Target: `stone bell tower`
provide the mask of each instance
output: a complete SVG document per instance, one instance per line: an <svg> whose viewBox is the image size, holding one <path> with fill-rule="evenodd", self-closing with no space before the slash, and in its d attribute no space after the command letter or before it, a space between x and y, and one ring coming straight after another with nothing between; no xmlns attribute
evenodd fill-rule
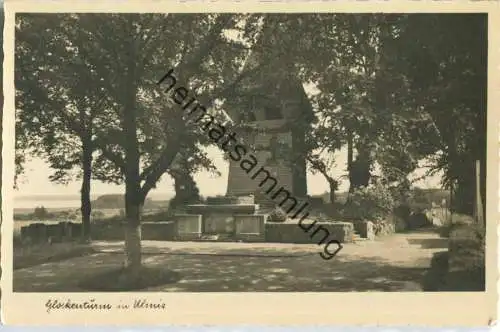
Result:
<svg viewBox="0 0 500 332"><path fill-rule="evenodd" d="M312 108L302 85L297 77L283 71L270 72L262 70L248 79L238 93L238 102L233 102L227 111L235 122L252 125L252 129L241 130L238 134L248 146L252 146L251 152L257 157L259 165L264 167L278 180L278 187L282 187L298 198L302 198L307 195L305 134L308 129L312 119ZM235 196L253 194L258 197L261 190L258 180L254 179L240 167L240 163L230 160L230 164L227 191L227 196ZM255 56L250 61L253 66L258 61Z"/></svg>

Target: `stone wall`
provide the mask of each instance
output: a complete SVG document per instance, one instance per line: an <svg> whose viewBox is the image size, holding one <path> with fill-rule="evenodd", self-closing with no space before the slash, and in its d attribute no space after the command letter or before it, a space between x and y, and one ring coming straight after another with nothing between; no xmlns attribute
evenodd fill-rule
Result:
<svg viewBox="0 0 500 332"><path fill-rule="evenodd" d="M238 204L242 204L249 205L255 204L255 197L252 193L251 195L247 195L241 196L238 197Z"/></svg>
<svg viewBox="0 0 500 332"><path fill-rule="evenodd" d="M121 222L114 222L104 222L96 224L92 224L91 229L91 236L93 240L114 241L124 241L124 228Z"/></svg>
<svg viewBox="0 0 500 332"><path fill-rule="evenodd" d="M359 235L363 238L369 239L370 240L374 240L375 238L375 234L374 225L372 222L368 221L363 221L358 223Z"/></svg>
<svg viewBox="0 0 500 332"><path fill-rule="evenodd" d="M353 241L353 227L352 223L317 222L313 225L305 223L304 227L312 225L307 232L299 227L298 223L284 223L266 222L266 214L256 215L234 215L234 233L236 241L261 242L302 243L310 243L327 242L334 239L343 243ZM141 223L143 240L176 241L191 241L200 239L202 235L202 216L194 214L178 215L175 221L145 222ZM31 243L52 241L56 242L61 241L79 239L81 234L81 224L69 223L62 223L53 225L35 224L21 228L21 238L25 240L29 238ZM92 225L92 240L124 241L124 224L120 222L106 222Z"/></svg>
<svg viewBox="0 0 500 332"><path fill-rule="evenodd" d="M383 236L392 234L396 232L396 228L394 223L393 222L392 218L388 218L388 219L373 224L373 228L376 236Z"/></svg>
<svg viewBox="0 0 500 332"><path fill-rule="evenodd" d="M372 239L376 236L383 236L392 234L398 231L402 231L404 229L398 229L397 231L396 225L397 220L395 216L390 216L383 220L374 222L370 221L353 221L354 229L362 238L367 238Z"/></svg>
<svg viewBox="0 0 500 332"><path fill-rule="evenodd" d="M236 240L239 240L251 242L261 242L265 241L265 231L266 233L265 223L267 216L265 215L234 215L235 231L235 236Z"/></svg>
<svg viewBox="0 0 500 332"><path fill-rule="evenodd" d="M69 241L76 238L80 238L82 230L82 225L80 224L68 222L59 222L61 223L53 224L35 223L21 227L21 241L29 243L39 243L54 242Z"/></svg>
<svg viewBox="0 0 500 332"><path fill-rule="evenodd" d="M202 232L202 214L185 214L183 215L176 215L175 228L176 229L175 234L175 240L195 240L201 238Z"/></svg>
<svg viewBox="0 0 500 332"><path fill-rule="evenodd" d="M176 234L175 223L174 221L161 221L159 222L144 222L141 224L142 232L142 240L157 240L170 241L174 240Z"/></svg>
<svg viewBox="0 0 500 332"><path fill-rule="evenodd" d="M311 225L312 226L307 232L300 227L295 223L278 223L268 222L266 225L266 242L293 243L313 243L318 244L327 235L329 236L322 242L324 243L332 240L336 240L342 243L353 242L354 229L352 223L347 223L341 222L337 223L323 222L317 222L313 225L309 224L305 224L304 227Z"/></svg>
<svg viewBox="0 0 500 332"><path fill-rule="evenodd" d="M169 241L173 240L176 234L175 222L171 221L161 221L157 222L141 222L141 234L142 240L158 240ZM123 241L125 233L124 222L105 222L107 223L93 224L92 227L92 240L115 241Z"/></svg>
<svg viewBox="0 0 500 332"><path fill-rule="evenodd" d="M251 205L255 204L255 200L254 195L248 194L250 195L232 196L221 196L207 197L206 200L206 204L209 205L229 205L238 204L247 205Z"/></svg>

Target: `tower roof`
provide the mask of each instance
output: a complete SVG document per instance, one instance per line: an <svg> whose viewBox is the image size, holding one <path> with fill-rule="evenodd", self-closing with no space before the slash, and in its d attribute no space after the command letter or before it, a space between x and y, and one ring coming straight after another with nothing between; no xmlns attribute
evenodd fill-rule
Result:
<svg viewBox="0 0 500 332"><path fill-rule="evenodd" d="M247 59L242 72L245 76L233 95L228 97L226 111L231 118L236 122L245 121L254 121L284 119L289 120L300 120L310 121L313 114L312 107L302 84L298 77L294 72L294 67L279 59L273 59L270 61L259 51L254 50Z"/></svg>

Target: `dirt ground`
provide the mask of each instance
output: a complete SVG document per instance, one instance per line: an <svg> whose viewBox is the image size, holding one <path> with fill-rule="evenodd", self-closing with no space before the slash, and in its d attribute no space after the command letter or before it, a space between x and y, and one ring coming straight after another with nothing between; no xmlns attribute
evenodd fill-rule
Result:
<svg viewBox="0 0 500 332"><path fill-rule="evenodd" d="M163 266L176 272L178 279L173 283L147 289L145 291L185 292L260 291L300 291L329 292L374 291L424 291L424 280L434 253L447 250L447 239L439 238L438 234L430 230L413 232L405 234L396 234L372 241L363 241L351 244L345 244L342 250L331 260L323 260L319 254L323 250L323 246L268 243L259 244L241 243L216 243L143 241L143 263L149 266ZM121 266L124 260L123 243L117 242L97 242L92 245L97 252L91 255L14 270L14 292L77 292L86 291L78 286L80 280L88 276Z"/></svg>

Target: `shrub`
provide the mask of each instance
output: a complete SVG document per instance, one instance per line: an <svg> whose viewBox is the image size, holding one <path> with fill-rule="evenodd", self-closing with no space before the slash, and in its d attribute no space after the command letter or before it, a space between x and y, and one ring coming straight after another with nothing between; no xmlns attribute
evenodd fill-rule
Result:
<svg viewBox="0 0 500 332"><path fill-rule="evenodd" d="M409 198L409 206L411 210L411 212L416 213L421 213L427 210L432 208L432 200L429 196L426 191L417 187L415 189L414 187Z"/></svg>
<svg viewBox="0 0 500 332"><path fill-rule="evenodd" d="M422 212L418 212L416 213L412 213L409 219L407 226L408 229L419 229L417 228L432 226L432 221L428 218L426 214Z"/></svg>
<svg viewBox="0 0 500 332"><path fill-rule="evenodd" d="M386 220L380 220L374 223L373 224L373 230L375 235L378 236L391 234L395 232L395 227L392 221Z"/></svg>
<svg viewBox="0 0 500 332"><path fill-rule="evenodd" d="M467 225L471 225L475 223L473 217L472 217L468 215L453 213L451 219L452 217L452 223L455 224Z"/></svg>
<svg viewBox="0 0 500 332"><path fill-rule="evenodd" d="M344 205L340 203L337 202L333 204L329 203L325 204L321 208L317 209L313 209L309 210L311 214L312 215L316 210L318 215L323 215L323 214L329 217L330 220L335 219L339 220L343 218L343 213Z"/></svg>
<svg viewBox="0 0 500 332"><path fill-rule="evenodd" d="M322 209L326 204L323 199L322 197L309 197L308 200L309 206L312 208L318 209Z"/></svg>
<svg viewBox="0 0 500 332"><path fill-rule="evenodd" d="M448 223L441 227L439 232L441 237L449 237L451 232L455 229L464 226L474 225L474 221L472 217L467 215L453 213L451 217L452 222Z"/></svg>
<svg viewBox="0 0 500 332"><path fill-rule="evenodd" d="M485 237L485 230L483 226L475 224L470 225L460 224L454 224L450 230L449 237L449 249L450 253L453 252L468 252L474 254L480 254L480 256L484 256Z"/></svg>
<svg viewBox="0 0 500 332"><path fill-rule="evenodd" d="M482 225L472 224L454 224L449 235L449 271L451 281L461 278L461 284L466 282L470 290L484 290L485 280L485 230Z"/></svg>
<svg viewBox="0 0 500 332"><path fill-rule="evenodd" d="M153 221L151 222L160 221L166 221L173 220L175 217L175 211L171 209L167 209L169 210L164 210L157 212L143 215L142 218L143 221Z"/></svg>
<svg viewBox="0 0 500 332"><path fill-rule="evenodd" d="M268 221L273 222L285 222L287 219L287 215L281 208L277 207L276 208L272 210L270 214L269 213Z"/></svg>
<svg viewBox="0 0 500 332"><path fill-rule="evenodd" d="M411 214L411 208L406 204L400 204L393 210L392 223L394 224L394 228L396 232L398 232L405 231L408 227L409 222Z"/></svg>
<svg viewBox="0 0 500 332"><path fill-rule="evenodd" d="M344 209L344 217L355 220L368 220L374 222L383 220L391 214L394 208L394 200L388 188L379 183L377 183L371 186L355 189L350 195Z"/></svg>
<svg viewBox="0 0 500 332"><path fill-rule="evenodd" d="M394 210L394 215L402 219L406 222L409 220L411 213L411 209L408 205L404 204L397 206Z"/></svg>
<svg viewBox="0 0 500 332"><path fill-rule="evenodd" d="M95 210L91 212L91 219L94 220L99 220L105 218L105 214L101 211ZM69 215L68 216L69 218Z"/></svg>

